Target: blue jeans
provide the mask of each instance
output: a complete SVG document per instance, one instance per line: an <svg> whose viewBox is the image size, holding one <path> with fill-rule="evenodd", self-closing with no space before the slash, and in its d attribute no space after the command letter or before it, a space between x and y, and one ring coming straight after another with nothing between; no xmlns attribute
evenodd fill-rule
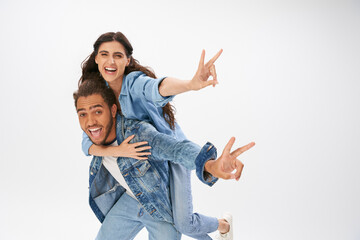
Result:
<svg viewBox="0 0 360 240"><path fill-rule="evenodd" d="M197 213L193 213L192 197L191 190L191 171L178 164L169 163L170 181L170 193L172 205L173 215L175 226L181 233L196 239L201 240L209 240L213 239L206 233L210 233L216 231L218 227L218 222L217 218L205 216Z"/></svg>
<svg viewBox="0 0 360 240"><path fill-rule="evenodd" d="M181 234L177 231L173 225L167 222L156 220L148 214L138 201L129 196L127 193L124 193L112 208L106 216L95 240L132 240L145 226L149 234L149 240L176 240L181 239Z"/></svg>

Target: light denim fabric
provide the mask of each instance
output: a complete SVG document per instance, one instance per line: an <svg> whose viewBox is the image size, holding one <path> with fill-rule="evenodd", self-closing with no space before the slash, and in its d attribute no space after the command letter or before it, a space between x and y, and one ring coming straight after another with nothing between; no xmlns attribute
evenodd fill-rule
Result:
<svg viewBox="0 0 360 240"><path fill-rule="evenodd" d="M146 211L155 219L168 222L173 223L173 216L171 208L169 188L169 170L168 161L176 163L180 163L188 169L195 169L199 172L203 171L206 161L216 158L216 149L208 142L202 149L197 145L187 140L180 141L171 136L158 132L152 125L145 121L129 120L118 114L116 124L116 139L118 143L123 142L128 136L135 135L131 142L135 142L146 141L153 146L147 160L137 160L132 158L118 157L117 163L124 178L130 189ZM98 219L102 222L108 213L125 191L125 189L119 184L102 164L102 157L95 156L90 164L89 187L89 197L90 205ZM202 173L201 180L211 185L218 180L212 176L205 176Z"/></svg>
<svg viewBox="0 0 360 240"><path fill-rule="evenodd" d="M107 215L97 235L96 240L132 240L140 232L142 228L146 227L149 236L149 240L181 240L181 235L171 223L155 220L144 209L137 201L127 194L125 192L112 208Z"/></svg>
<svg viewBox="0 0 360 240"><path fill-rule="evenodd" d="M179 125L175 123L175 130L170 129L162 115L162 107L172 100L174 96L165 97L161 96L158 90L160 82L165 78L155 79L146 76L144 73L136 71L124 76L122 87L119 99L122 112L127 119L135 119L148 121L155 126L159 132L172 136L179 140L187 140ZM216 218L204 216L193 212L191 190L190 171L181 165L169 163L170 175L170 189L172 208L176 228L185 235L199 239L212 239L206 234L216 230L218 226L218 222ZM82 145L84 153L89 156L88 151L92 143L85 132ZM205 181L201 170L197 170L197 174L198 178L207 185L211 186L215 183L212 178L209 182Z"/></svg>

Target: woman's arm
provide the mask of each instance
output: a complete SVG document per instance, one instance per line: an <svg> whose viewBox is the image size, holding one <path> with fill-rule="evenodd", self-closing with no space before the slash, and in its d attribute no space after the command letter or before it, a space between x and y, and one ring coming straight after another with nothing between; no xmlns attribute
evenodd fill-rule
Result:
<svg viewBox="0 0 360 240"><path fill-rule="evenodd" d="M144 160L149 159L146 157L152 153L148 152L142 152L152 148L149 146L143 146L147 144L146 141L134 143L128 143L135 137L132 135L127 138L118 146L110 146L96 145L92 143L88 136L84 133L86 137L84 135L83 142L83 150L86 155L103 156L126 157L128 157L140 160Z"/></svg>
<svg viewBox="0 0 360 240"><path fill-rule="evenodd" d="M191 80L180 80L172 77L168 77L164 79L161 83L159 87L159 91L161 95L165 97L167 96L171 96L193 90L199 90L206 87L211 85L215 86L218 82L217 80L217 76L214 63L221 54L222 52L222 48L216 55L205 64L204 63L205 54L205 50L203 50L201 56L198 68L196 73ZM212 80L208 80L210 76L212 76Z"/></svg>

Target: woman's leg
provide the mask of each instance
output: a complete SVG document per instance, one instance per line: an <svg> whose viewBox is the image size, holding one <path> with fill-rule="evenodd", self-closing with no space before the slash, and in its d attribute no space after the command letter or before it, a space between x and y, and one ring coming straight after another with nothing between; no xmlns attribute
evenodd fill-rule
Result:
<svg viewBox="0 0 360 240"><path fill-rule="evenodd" d="M169 163L170 175L170 193L172 205L173 215L175 226L180 232L191 237L201 240L207 240L212 238L206 233L210 233L216 231L218 227L218 222L217 218L205 216L197 213L193 213L192 197L191 190L191 178L190 171L182 166L174 163Z"/></svg>

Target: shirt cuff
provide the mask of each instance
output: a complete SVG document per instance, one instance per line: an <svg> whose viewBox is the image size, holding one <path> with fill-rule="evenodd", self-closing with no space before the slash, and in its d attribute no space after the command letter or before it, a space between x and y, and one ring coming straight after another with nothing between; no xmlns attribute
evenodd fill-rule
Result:
<svg viewBox="0 0 360 240"><path fill-rule="evenodd" d="M197 157L195 161L196 167L196 172L198 179L207 185L211 186L215 184L215 182L219 179L209 174L211 173L205 172L204 166L205 168L205 163L209 160L215 160L217 157L217 151L213 144L207 142L203 147Z"/></svg>
<svg viewBox="0 0 360 240"><path fill-rule="evenodd" d="M159 87L161 83L166 77L162 77L162 78L157 79L156 88L154 88L154 96L156 96L155 100L155 104L159 107L164 107L168 102L172 101L175 96L176 95L169 96L165 96L167 97L162 96L159 91Z"/></svg>

